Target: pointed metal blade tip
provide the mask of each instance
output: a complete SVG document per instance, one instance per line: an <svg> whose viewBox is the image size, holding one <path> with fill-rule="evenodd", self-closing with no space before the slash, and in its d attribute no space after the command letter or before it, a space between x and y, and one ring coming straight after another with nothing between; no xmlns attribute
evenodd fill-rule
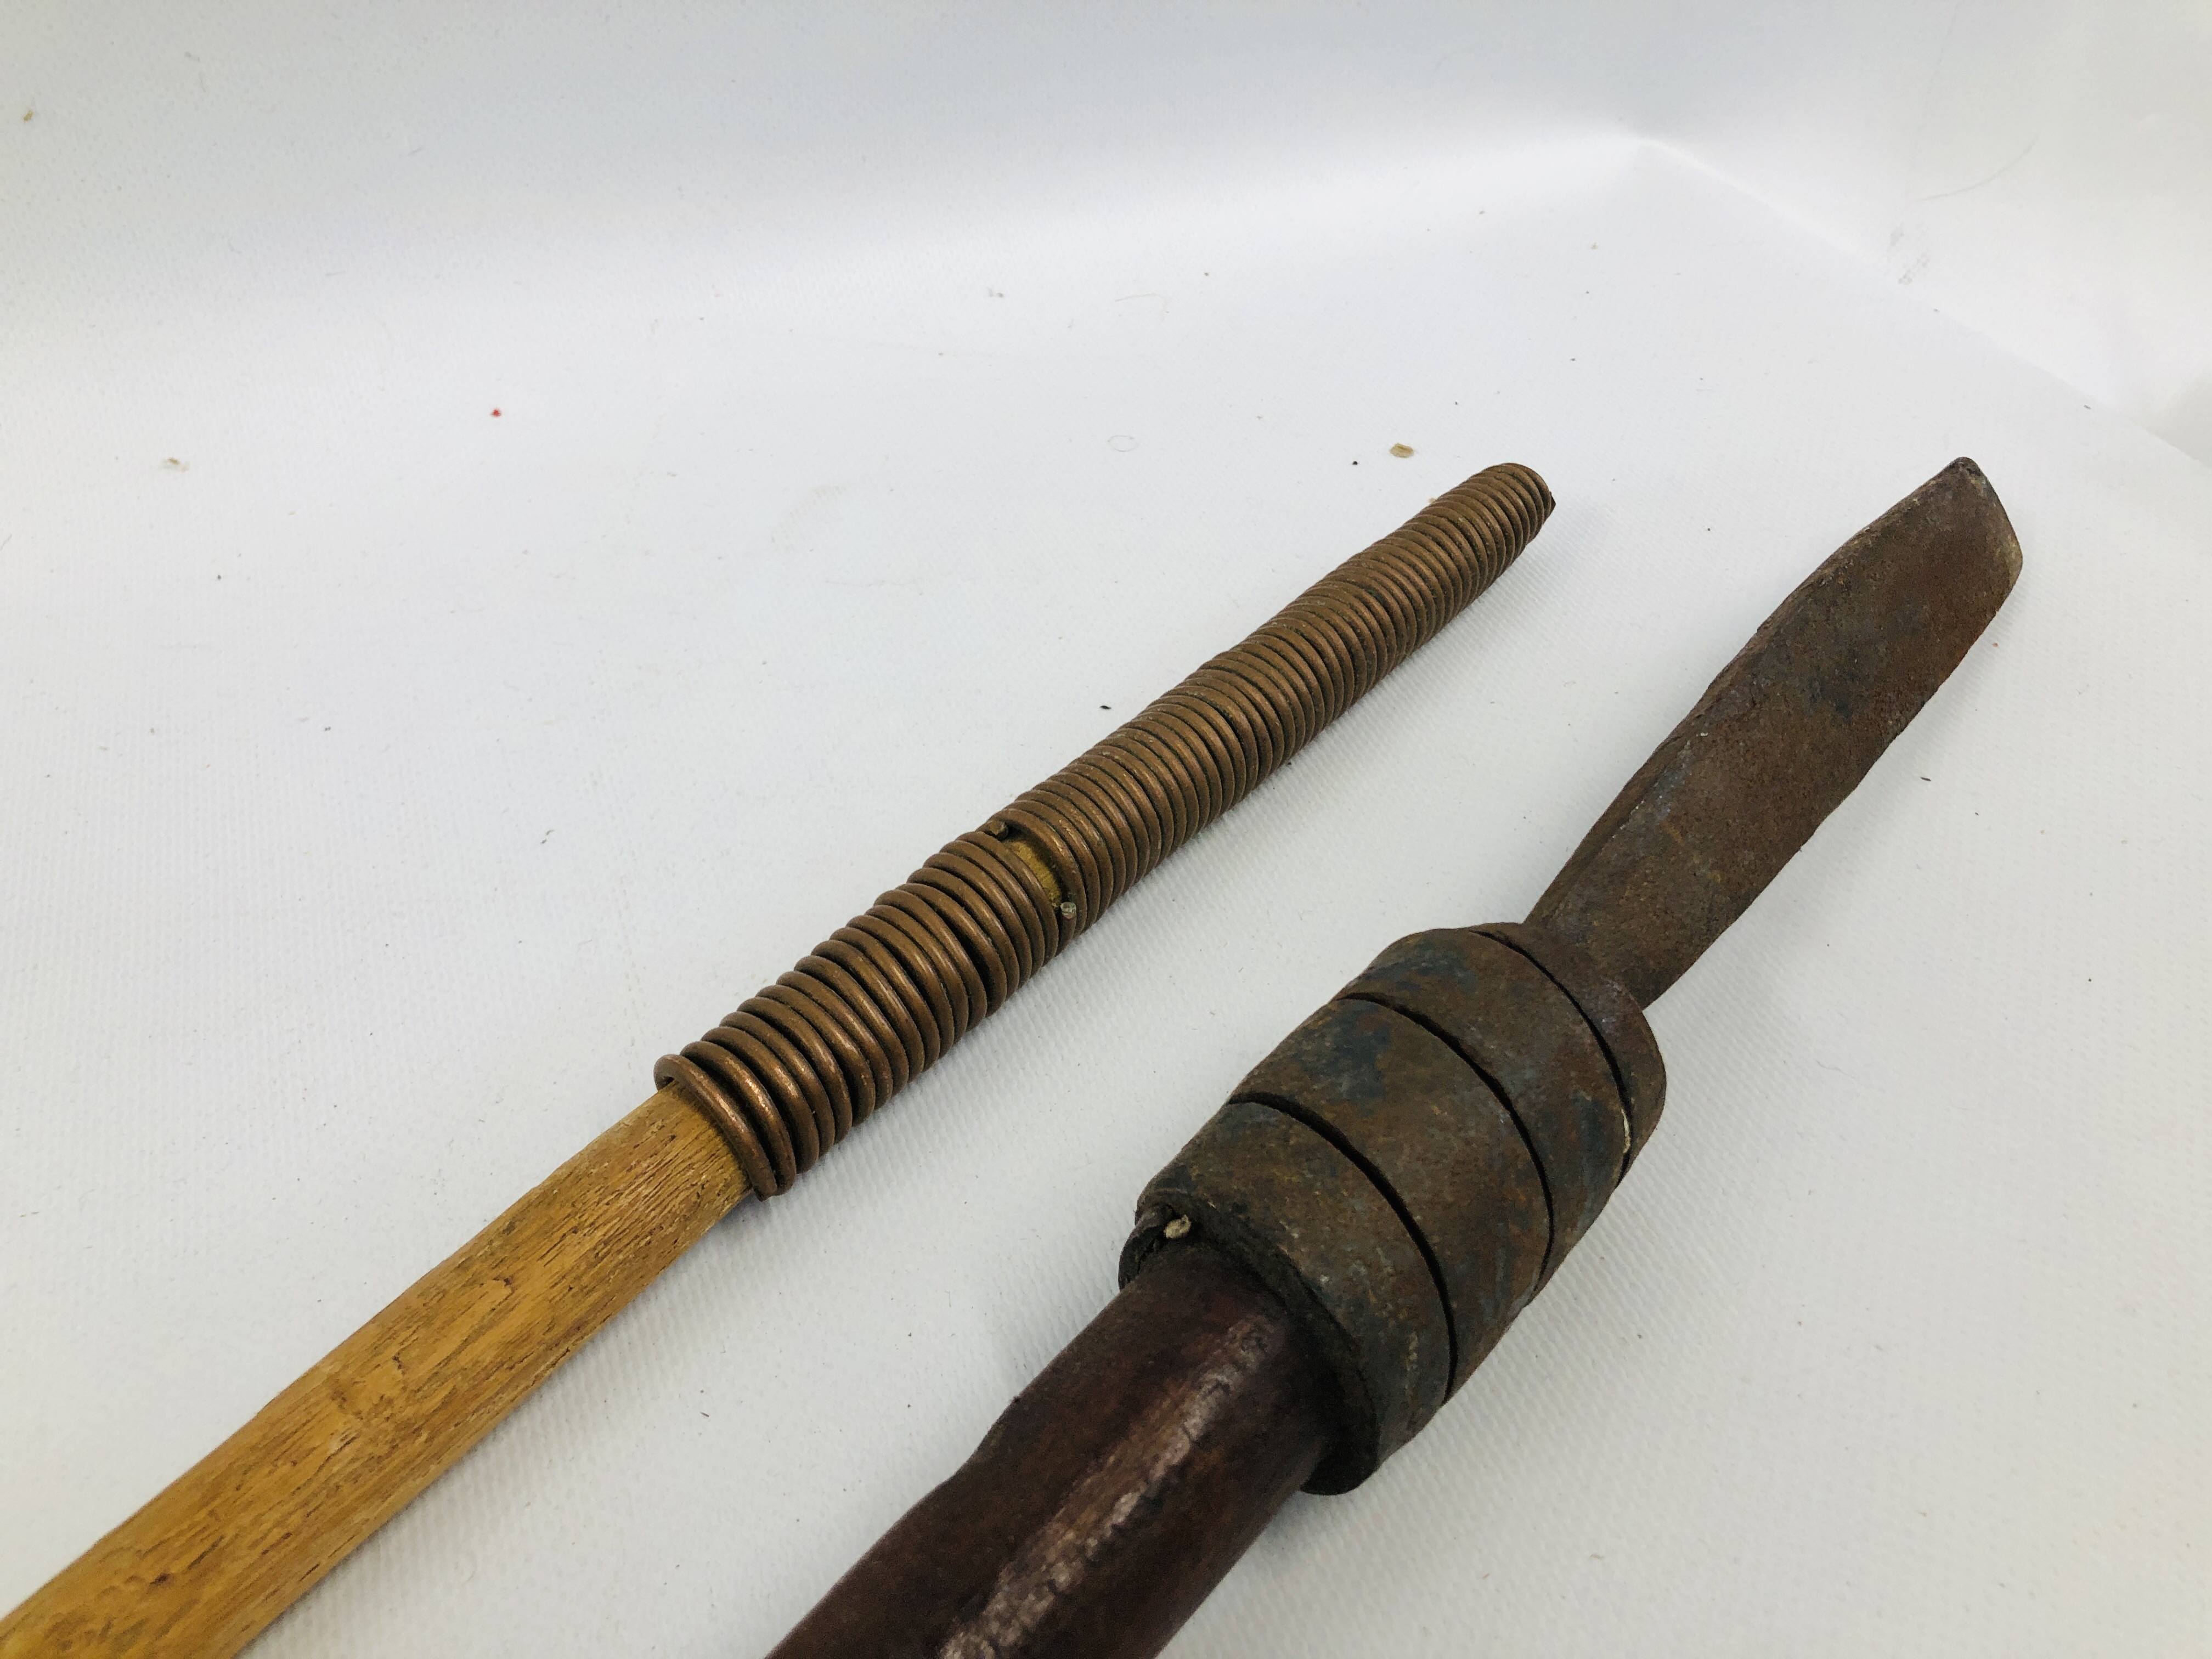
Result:
<svg viewBox="0 0 2212 1659"><path fill-rule="evenodd" d="M2021 570L2021 550L1995 489L1973 459L1961 456L1846 542L1780 605L1601 817L1527 919L1580 946L1648 1006L1747 908L1960 662L2008 595Z"/></svg>

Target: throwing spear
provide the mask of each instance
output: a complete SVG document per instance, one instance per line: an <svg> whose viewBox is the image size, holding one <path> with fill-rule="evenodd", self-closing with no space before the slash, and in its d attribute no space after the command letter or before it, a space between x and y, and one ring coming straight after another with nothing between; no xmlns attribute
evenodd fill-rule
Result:
<svg viewBox="0 0 2212 1659"><path fill-rule="evenodd" d="M775 1195L1094 922L1134 881L1234 805L1488 586L1536 534L1553 501L1536 473L1510 464L1480 471L1312 586L1260 629L926 865L704 1036L655 1066L657 1092L404 1293L209 1455L0 1621L0 1656L232 1655L494 1426L573 1352L747 1194Z"/></svg>
<svg viewBox="0 0 2212 1659"><path fill-rule="evenodd" d="M1602 815L1523 923L1418 933L1392 945L1262 1061L1143 1194L1120 1266L1122 1291L1006 1410L969 1462L897 1522L775 1650L775 1659L898 1654L1140 1659L1160 1650L1294 1491L1346 1492L1411 1439L1470 1375L1593 1222L1658 1123L1665 1088L1660 1054L1643 1014L1744 911L1960 662L2016 580L2021 556L2002 506L1978 466L1960 459L1851 539L1779 606Z"/></svg>

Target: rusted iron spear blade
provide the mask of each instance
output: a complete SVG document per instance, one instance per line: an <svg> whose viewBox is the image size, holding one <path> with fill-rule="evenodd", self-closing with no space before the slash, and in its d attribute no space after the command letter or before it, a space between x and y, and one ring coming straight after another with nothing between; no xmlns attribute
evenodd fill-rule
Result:
<svg viewBox="0 0 2212 1659"><path fill-rule="evenodd" d="M1147 1659L1173 1635L1299 1481L1352 1432L1328 1356L1313 1341L1308 1291L1245 1270L1218 1205L1201 1220L1183 1210L1158 1235L1182 1243L1145 1256L1121 1292L1001 1418L967 1465L892 1528L780 1644L770 1659L837 1659L883 1653L994 1654L1000 1659ZM1522 926L1477 929L1534 959L1596 1034L1644 1025L1633 1006L1656 1000L1759 894L1963 658L2018 577L2021 556L2001 506L1978 467L1961 459L1858 534L1786 599L1607 811ZM1638 1080L1618 1070L1619 1109L1633 1119ZM1303 1218L1317 1235L1343 1220L1326 1205ZM1371 1157L1339 1185L1387 1175ZM1644 1082L1664 1092L1653 1045Z"/></svg>
<svg viewBox="0 0 2212 1659"><path fill-rule="evenodd" d="M1783 603L1624 788L1539 900L1528 921L1577 943L1646 1006L1673 984L1743 911L1852 788L1966 653L2013 586L2022 556L2004 510L1978 465L1962 457L1850 538Z"/></svg>

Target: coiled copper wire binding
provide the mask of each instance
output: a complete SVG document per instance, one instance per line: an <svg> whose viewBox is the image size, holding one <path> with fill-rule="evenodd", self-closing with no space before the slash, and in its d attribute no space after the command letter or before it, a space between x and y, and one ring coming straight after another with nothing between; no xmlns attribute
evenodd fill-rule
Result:
<svg viewBox="0 0 2212 1659"><path fill-rule="evenodd" d="M1065 768L953 842L696 1042L655 1062L656 1086L680 1085L721 1129L756 1194L775 1196L1030 977L1143 875L1235 804L1486 588L1539 530L1554 504L1545 482L1529 468L1507 464L1480 471L1310 587L1233 649L1213 659Z"/></svg>

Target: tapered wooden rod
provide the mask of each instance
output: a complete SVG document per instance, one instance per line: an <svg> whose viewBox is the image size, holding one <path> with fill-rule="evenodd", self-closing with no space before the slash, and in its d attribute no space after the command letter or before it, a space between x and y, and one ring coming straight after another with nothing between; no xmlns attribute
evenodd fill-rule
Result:
<svg viewBox="0 0 2212 1659"><path fill-rule="evenodd" d="M1314 586L1267 623L929 864L704 1037L655 1067L664 1088L332 1352L218 1449L0 1622L0 1656L160 1654L228 1657L459 1456L750 1190L775 1194L1084 930L1133 881L1245 795L1497 578L1546 520L1553 498L1534 471L1509 464L1480 471Z"/></svg>
<svg viewBox="0 0 2212 1659"><path fill-rule="evenodd" d="M78 1659L82 1656L231 1656L466 1451L748 1192L727 1142L681 1094L664 1089L606 1131L284 1390L242 1428L0 1621L0 1659Z"/></svg>

